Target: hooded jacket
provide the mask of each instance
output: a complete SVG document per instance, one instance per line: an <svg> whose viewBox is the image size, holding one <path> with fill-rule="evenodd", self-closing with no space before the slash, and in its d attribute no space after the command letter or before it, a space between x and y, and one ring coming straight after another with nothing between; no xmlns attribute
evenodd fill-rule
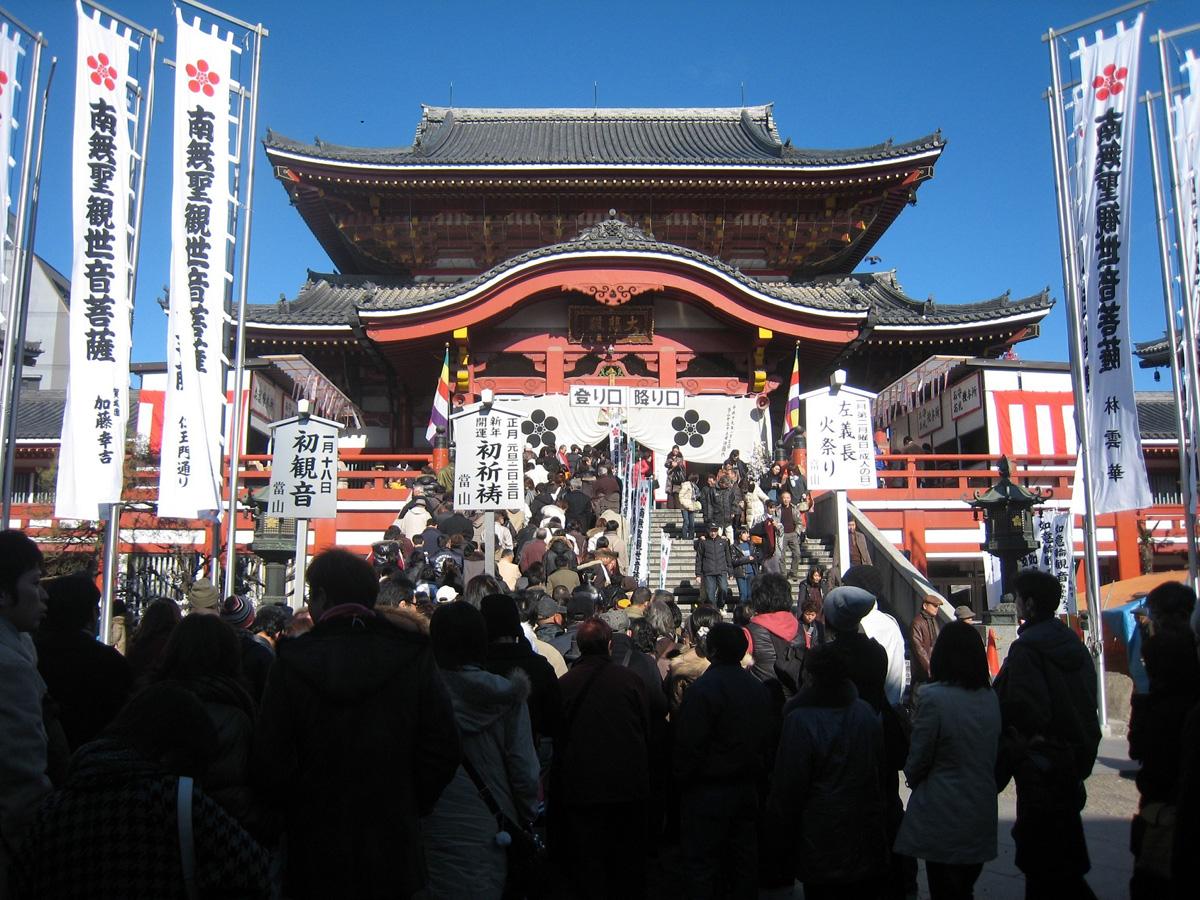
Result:
<svg viewBox="0 0 1200 900"><path fill-rule="evenodd" d="M463 669L442 671L463 743L463 752L503 813L514 823L528 823L533 819L537 800L539 765L532 739L527 706L530 690L529 678L521 671L513 671L507 678L470 666ZM421 827L428 869L427 895L432 898L501 898L507 870L506 851L495 842L499 826L464 767L460 766Z"/></svg>
<svg viewBox="0 0 1200 900"><path fill-rule="evenodd" d="M799 630L799 621L793 613L787 610L756 615L752 618L747 629L751 637L751 650L754 660L753 675L760 681L765 682L777 678L775 664L781 657L785 648L796 638Z"/></svg>
<svg viewBox="0 0 1200 900"><path fill-rule="evenodd" d="M396 627L370 610L350 607L347 615L324 616L307 635L279 642L255 733L253 770L257 783L281 803L290 841L284 893L295 898L342 896L389 898L415 893L425 882L417 816L429 812L458 767L462 752L450 700L425 637Z"/></svg>
<svg viewBox="0 0 1200 900"><path fill-rule="evenodd" d="M887 864L888 852L884 822L884 799L879 774L883 750L882 726L877 715L858 695L851 681L843 679L835 684L804 688L787 707L768 801L770 827L793 838L789 850L796 877L804 883L839 884L859 882L880 875Z"/></svg>
<svg viewBox="0 0 1200 900"><path fill-rule="evenodd" d="M1005 663L993 686L1000 700L1004 728L1014 727L1021 736L1030 738L1038 735L1063 742L1070 747L1079 781L1086 779L1093 768L1101 735L1097 711L1097 688L1094 664L1091 655L1074 632L1056 617L1025 625L1010 648Z"/></svg>

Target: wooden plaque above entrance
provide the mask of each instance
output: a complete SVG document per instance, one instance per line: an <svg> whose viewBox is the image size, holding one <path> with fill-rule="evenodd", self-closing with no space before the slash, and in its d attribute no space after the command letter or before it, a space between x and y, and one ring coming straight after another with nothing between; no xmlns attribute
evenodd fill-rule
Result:
<svg viewBox="0 0 1200 900"><path fill-rule="evenodd" d="M586 306L570 306L568 310L568 341L573 344L595 345L626 344L652 344L654 329L653 306L626 306L618 310Z"/></svg>

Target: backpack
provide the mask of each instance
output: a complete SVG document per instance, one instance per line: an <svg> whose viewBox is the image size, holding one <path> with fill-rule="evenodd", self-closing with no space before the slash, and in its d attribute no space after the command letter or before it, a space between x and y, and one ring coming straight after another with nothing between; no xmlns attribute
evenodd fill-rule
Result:
<svg viewBox="0 0 1200 900"><path fill-rule="evenodd" d="M782 689L785 698L789 699L798 692L802 681L803 662L807 649L802 631L798 631L797 635L791 642L787 642L761 625L752 623L747 627L756 638L764 636L768 639L775 653L775 659L773 667L773 676Z"/></svg>

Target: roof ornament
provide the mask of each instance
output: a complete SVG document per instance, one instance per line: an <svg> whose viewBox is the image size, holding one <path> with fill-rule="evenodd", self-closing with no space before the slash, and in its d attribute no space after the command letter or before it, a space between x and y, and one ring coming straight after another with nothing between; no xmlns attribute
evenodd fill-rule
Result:
<svg viewBox="0 0 1200 900"><path fill-rule="evenodd" d="M615 209L609 209L609 218L581 231L574 241L583 243L608 242L626 243L631 242L643 242L650 243L655 241L654 236L635 225L629 224L618 218Z"/></svg>

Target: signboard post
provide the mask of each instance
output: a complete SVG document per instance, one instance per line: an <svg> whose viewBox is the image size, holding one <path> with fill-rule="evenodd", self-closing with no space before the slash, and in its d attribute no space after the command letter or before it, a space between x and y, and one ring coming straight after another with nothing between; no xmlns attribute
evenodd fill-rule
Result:
<svg viewBox="0 0 1200 900"><path fill-rule="evenodd" d="M875 455L871 411L874 394L845 385L845 370L837 370L832 374L829 387L808 392L799 398L805 402L808 463L807 478L810 490L832 490L836 492L837 518L836 532L839 572L844 572L850 565L847 525L846 491L852 489L870 489L876 485Z"/></svg>
<svg viewBox="0 0 1200 900"><path fill-rule="evenodd" d="M485 572L495 576L495 511L520 508L523 495L522 435L520 426L524 418L520 413L493 406L491 390L484 390L480 403L465 407L451 416L452 433L454 440L454 477L453 506L456 511L485 511L485 536L484 540Z"/></svg>
<svg viewBox="0 0 1200 900"><path fill-rule="evenodd" d="M336 517L339 423L308 415L308 401L301 400L297 416L271 423L273 455L267 513L280 518L293 518L296 522L296 549L291 607L298 611L304 605L304 574L306 570L308 519Z"/></svg>

